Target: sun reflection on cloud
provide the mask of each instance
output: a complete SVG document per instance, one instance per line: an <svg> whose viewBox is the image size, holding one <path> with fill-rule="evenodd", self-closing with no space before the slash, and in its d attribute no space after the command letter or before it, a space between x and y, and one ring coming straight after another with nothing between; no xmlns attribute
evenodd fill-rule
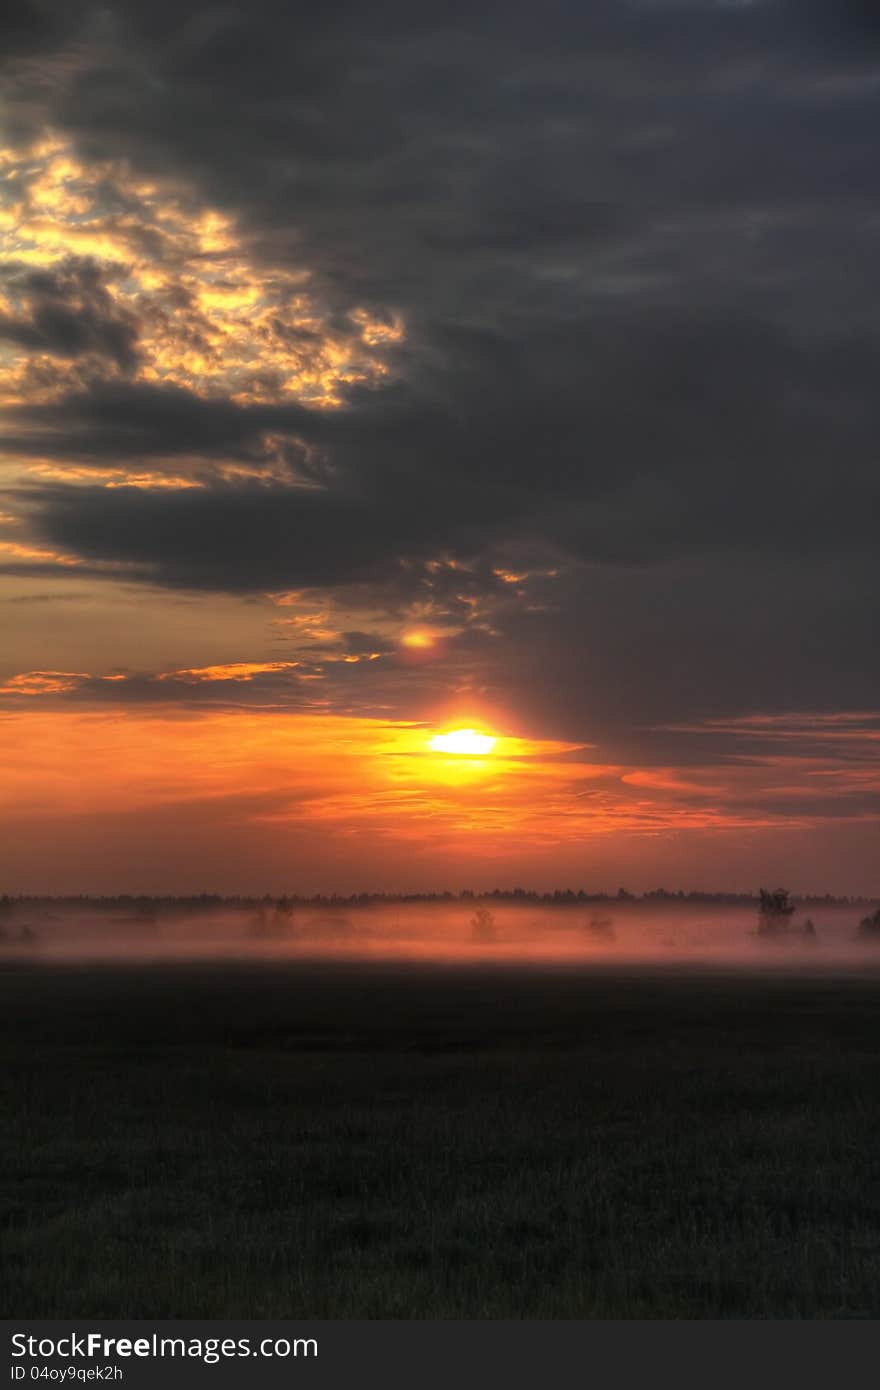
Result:
<svg viewBox="0 0 880 1390"><path fill-rule="evenodd" d="M405 632L400 638L402 646L415 651L428 651L434 646L436 639L433 633L425 630L418 629Z"/></svg>

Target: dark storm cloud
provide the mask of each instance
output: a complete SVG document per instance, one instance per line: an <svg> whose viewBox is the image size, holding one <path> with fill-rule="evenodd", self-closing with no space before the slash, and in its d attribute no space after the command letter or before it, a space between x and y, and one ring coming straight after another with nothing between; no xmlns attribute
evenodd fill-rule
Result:
<svg viewBox="0 0 880 1390"><path fill-rule="evenodd" d="M224 590L270 590L288 583L313 586L341 584L384 574L396 556L426 550L431 542L427 526L401 534L400 516L390 514L382 520L353 500L256 483L243 486L163 492L121 487L110 490L99 488L44 489L38 497L45 529L59 545L101 560L129 560L148 567L163 583L175 586Z"/></svg>
<svg viewBox="0 0 880 1390"><path fill-rule="evenodd" d="M288 429L327 451L336 468L326 487L310 492L250 482L178 493L53 487L31 495L45 540L91 558L152 564L161 582L236 591L347 581L405 558L445 549L469 556L512 536L520 546L544 540L583 560L635 565L731 547L810 555L836 548L873 548L879 485L874 461L870 363L877 354L873 342L803 348L756 322L731 320L721 327L644 312L636 345L611 326L540 334L539 370L530 373L522 352L498 343L502 372L485 342L456 354L482 387L482 400L465 404L468 382L457 393L463 412L457 422L412 399L377 416L374 403L336 419L294 407L240 407L165 388L114 386L29 414L28 431L16 436L13 419L5 447L44 454L64 427L59 453L112 464L149 455L254 458L266 430ZM518 386L514 400L501 387L513 377Z"/></svg>
<svg viewBox="0 0 880 1390"><path fill-rule="evenodd" d="M34 0L10 0L4 8L3 29L4 55L7 61L17 61L44 52L47 46L60 43L74 32L82 7L75 3L68 6L54 6Z"/></svg>
<svg viewBox="0 0 880 1390"><path fill-rule="evenodd" d="M691 708L863 699L876 674L870 635L875 608L871 552L877 507L876 136L880 114L880 20L868 3L622 3L515 5L188 6L120 2L69 11L76 45L39 29L40 79L11 70L9 106L19 127L46 121L72 134L85 158L125 157L147 175L172 174L239 219L257 260L309 268L335 322L363 304L376 314L400 313L406 332L387 384L350 390L339 412L208 399L178 388L103 382L68 398L9 412L3 447L24 456L56 455L110 467L136 459L262 460L271 434L318 452L322 463L306 489L296 461L289 484L216 481L188 493L49 486L24 498L36 536L92 561L133 561L164 585L237 591L397 581L402 563L446 552L470 560L488 591L494 554L542 550L573 563L552 611L509 620L494 648L498 671L518 671L524 700L557 706L560 725ZM64 341L63 294L47 327L33 312L6 331ZM22 33L36 34L45 12L30 8Z"/></svg>
<svg viewBox="0 0 880 1390"><path fill-rule="evenodd" d="M87 261L71 260L60 268L49 270L19 270L13 264L2 276L6 293L22 307L18 315L0 312L0 339L65 358L75 358L93 354L111 359L123 372L136 366L138 329L135 319L118 308L103 282L99 268Z"/></svg>
<svg viewBox="0 0 880 1390"><path fill-rule="evenodd" d="M870 594L874 561L870 555L778 556L774 560L745 548L720 554L693 556L647 567L594 565L566 578L557 605L544 611L508 615L490 668L493 699L503 704L506 690L515 691L514 712L531 724L568 739L587 729L600 740L606 757L687 763L766 747L756 731L739 730L734 741L711 729L702 740L665 726L765 710L870 710L876 708L880 657L875 637L876 609Z"/></svg>
<svg viewBox="0 0 880 1390"><path fill-rule="evenodd" d="M866 57L880 49L880 15L873 0L783 0L777 7L792 31L796 32L800 25L805 25L824 41L836 41L849 48L867 52Z"/></svg>
<svg viewBox="0 0 880 1390"><path fill-rule="evenodd" d="M202 454L238 459L267 427L297 429L309 418L308 412L288 405L281 410L248 411L227 400L207 400L174 386L98 381L92 390L39 406L13 406L6 412L2 440L5 449L42 457L50 447L58 456L114 465L131 459Z"/></svg>

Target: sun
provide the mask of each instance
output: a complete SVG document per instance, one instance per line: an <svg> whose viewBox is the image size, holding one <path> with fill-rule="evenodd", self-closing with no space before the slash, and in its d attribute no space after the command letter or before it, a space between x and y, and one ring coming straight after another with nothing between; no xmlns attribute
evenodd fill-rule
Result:
<svg viewBox="0 0 880 1390"><path fill-rule="evenodd" d="M460 755L483 756L491 752L497 740L493 737L479 732L471 728L453 730L433 737L428 744L431 749L438 752Z"/></svg>

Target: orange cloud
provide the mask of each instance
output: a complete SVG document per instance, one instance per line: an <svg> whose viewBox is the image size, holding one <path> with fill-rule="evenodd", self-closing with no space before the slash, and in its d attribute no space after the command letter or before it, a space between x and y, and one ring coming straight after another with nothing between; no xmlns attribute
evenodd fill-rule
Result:
<svg viewBox="0 0 880 1390"><path fill-rule="evenodd" d="M292 670L298 666L299 662L281 661L279 662L244 662L228 663L196 668L186 668L160 674L155 678L161 681L180 681L186 683L216 682L224 681L249 682L261 675Z"/></svg>
<svg viewBox="0 0 880 1390"><path fill-rule="evenodd" d="M50 548L0 540L0 560L5 556L11 561L18 561L28 563L48 563L66 567L74 567L83 563L79 558L56 551Z"/></svg>
<svg viewBox="0 0 880 1390"><path fill-rule="evenodd" d="M2 715L0 733L7 745L5 793L10 805L76 809L86 802L105 809L216 798L228 800L231 810L257 793L270 801L246 816L296 828L304 819L342 834L367 833L404 842L425 840L429 849L453 845L465 853L518 854L524 845L568 844L609 833L652 834L691 829L739 829L808 823L805 811L766 813L758 804L761 778L750 772L739 787L735 775L720 798L715 785L692 785L592 760L583 746L499 735L489 756L463 758L430 749L435 728L328 714L252 712L203 713L119 711ZM208 667L192 673L196 680L247 680L266 670L286 669L286 663ZM64 673L42 673L42 678L62 684L78 677ZM90 767L88 787L72 775L74 767ZM774 771L762 783L772 793Z"/></svg>
<svg viewBox="0 0 880 1390"><path fill-rule="evenodd" d="M80 683L89 678L87 673L81 673L58 671L34 671L13 676L0 686L0 694L31 696L64 693L75 689Z"/></svg>
<svg viewBox="0 0 880 1390"><path fill-rule="evenodd" d="M109 834L132 882L145 882L138 865L150 862L162 888L170 852L184 880L260 883L263 845L275 864L297 864L306 875L318 856L336 883L379 866L386 885L395 887L398 864L420 864L442 884L450 869L521 877L541 864L576 869L592 853L593 875L610 853L637 865L655 840L670 846L684 835L706 855L708 842L741 846L751 834L765 843L768 832L808 833L830 825L875 824L878 818L857 797L877 792L877 771L783 760L740 768L653 772L604 762L579 745L499 735L489 756L448 756L429 747L437 728L321 712L189 711L171 706L61 710L28 703L28 709L0 711L0 849L38 861L48 824L63 843L68 839L113 879L113 866L95 856ZM75 681L78 673L31 673L47 683ZM640 848L620 848L633 839Z"/></svg>
<svg viewBox="0 0 880 1390"><path fill-rule="evenodd" d="M438 838L477 830L491 837L536 830L549 809L578 810L568 790L603 776L603 768L559 762L577 749L572 745L499 737L492 758L460 758L432 752L428 742L436 731L421 726L326 714L247 712L198 713L116 710L0 714L0 734L5 772L0 802L20 814L128 811L147 806L219 798L228 802L233 815L237 804L268 795L274 804L246 816L290 824L292 833L303 818L352 834L359 828L405 841L432 828ZM88 780L74 774L88 766Z"/></svg>
<svg viewBox="0 0 880 1390"><path fill-rule="evenodd" d="M199 479L151 470L134 470L123 468L100 468L83 464L65 464L44 460L27 464L24 469L28 474L35 475L43 482L61 481L67 484L102 485L108 488L133 487L149 490L153 489L174 490L197 488L204 485Z"/></svg>

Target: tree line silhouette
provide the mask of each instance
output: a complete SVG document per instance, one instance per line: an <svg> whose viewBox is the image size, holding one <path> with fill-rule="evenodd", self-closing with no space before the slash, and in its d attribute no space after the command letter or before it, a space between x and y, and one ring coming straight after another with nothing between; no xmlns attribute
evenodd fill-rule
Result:
<svg viewBox="0 0 880 1390"><path fill-rule="evenodd" d="M590 904L641 904L653 907L708 906L757 906L763 915L765 902L778 897L794 905L840 907L867 905L872 900L861 896L831 895L790 895L787 890L759 890L759 894L738 892L672 891L660 888L636 894L622 887L615 892L562 889L541 892L519 887L509 889L471 890L402 893L388 892L363 892L351 894L299 894L225 895L205 892L189 895L90 895L0 895L0 921L19 907L40 911L82 911L148 914L170 912L187 915L233 909L273 911L277 905L284 911L297 907L334 909L402 904L472 904L488 902L548 906ZM788 915L784 909L775 913L779 918Z"/></svg>

